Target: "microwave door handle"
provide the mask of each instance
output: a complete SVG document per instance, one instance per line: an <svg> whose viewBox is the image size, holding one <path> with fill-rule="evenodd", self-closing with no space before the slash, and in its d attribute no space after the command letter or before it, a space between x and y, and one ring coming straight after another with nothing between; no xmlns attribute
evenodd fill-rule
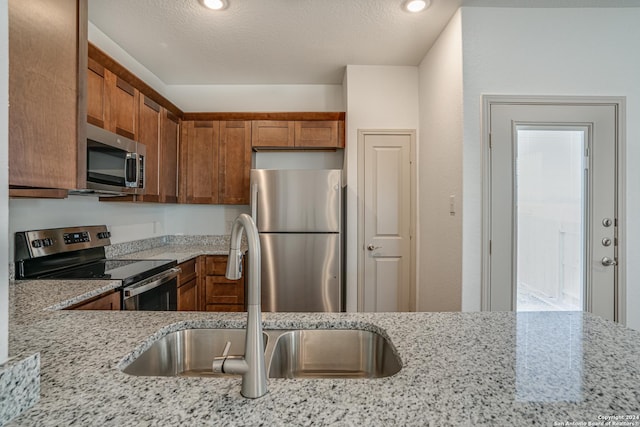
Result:
<svg viewBox="0 0 640 427"><path fill-rule="evenodd" d="M125 161L125 187L136 187L138 180L138 170L137 153L127 153Z"/></svg>

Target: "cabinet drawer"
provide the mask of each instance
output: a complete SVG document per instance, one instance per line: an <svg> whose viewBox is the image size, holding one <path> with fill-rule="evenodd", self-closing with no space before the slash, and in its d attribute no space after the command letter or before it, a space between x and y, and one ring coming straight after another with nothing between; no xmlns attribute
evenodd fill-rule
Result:
<svg viewBox="0 0 640 427"><path fill-rule="evenodd" d="M224 276L226 272L226 269L228 257L226 256L207 256L205 263L205 270L204 274L208 276L214 275L217 276Z"/></svg>
<svg viewBox="0 0 640 427"><path fill-rule="evenodd" d="M196 258L187 261L182 263L177 266L182 270L178 277L178 288L196 278Z"/></svg>
<svg viewBox="0 0 640 427"><path fill-rule="evenodd" d="M231 281L223 277L208 276L205 280L206 294L205 304L244 304L244 280Z"/></svg>

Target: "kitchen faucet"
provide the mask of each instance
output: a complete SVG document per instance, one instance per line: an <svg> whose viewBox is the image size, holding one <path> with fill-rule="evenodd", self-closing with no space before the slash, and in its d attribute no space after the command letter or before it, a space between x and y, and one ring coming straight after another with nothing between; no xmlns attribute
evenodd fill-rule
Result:
<svg viewBox="0 0 640 427"><path fill-rule="evenodd" d="M228 353L231 343L227 342L222 356L214 358L212 368L215 373L242 374L241 395L248 398L259 398L267 393L267 382L264 352L260 302L261 296L260 276L261 272L261 259L259 235L253 219L248 214L240 214L235 220L233 224L230 242L230 250L226 273L227 279L236 280L242 276L242 260L241 243L242 231L246 232L250 256L249 261L247 311L247 323L245 339L245 353L243 357L229 357Z"/></svg>

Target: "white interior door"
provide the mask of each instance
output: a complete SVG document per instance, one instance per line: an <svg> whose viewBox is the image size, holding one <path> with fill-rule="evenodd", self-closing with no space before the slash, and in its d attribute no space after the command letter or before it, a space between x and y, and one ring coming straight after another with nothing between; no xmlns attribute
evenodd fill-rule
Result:
<svg viewBox="0 0 640 427"><path fill-rule="evenodd" d="M490 108L490 213L489 310L585 310L612 320L616 319L617 236L616 107L612 105L560 105L492 104Z"/></svg>
<svg viewBox="0 0 640 427"><path fill-rule="evenodd" d="M364 311L384 312L407 311L411 310L411 178L412 134L377 134L365 133L363 141L364 161L360 166L364 169L361 190L363 207L360 218L364 225L361 251L363 304Z"/></svg>

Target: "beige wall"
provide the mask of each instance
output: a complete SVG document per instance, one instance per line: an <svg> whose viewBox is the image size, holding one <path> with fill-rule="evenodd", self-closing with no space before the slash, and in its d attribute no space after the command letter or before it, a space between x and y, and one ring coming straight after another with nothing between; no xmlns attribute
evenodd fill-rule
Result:
<svg viewBox="0 0 640 427"><path fill-rule="evenodd" d="M418 174L420 193L419 211L420 223L419 241L420 247L417 311L457 311L461 309L462 285L462 142L463 135L462 42L461 14L459 10L419 66L420 86L419 91L420 113L419 165ZM455 198L454 205L455 214L450 213L450 196Z"/></svg>

